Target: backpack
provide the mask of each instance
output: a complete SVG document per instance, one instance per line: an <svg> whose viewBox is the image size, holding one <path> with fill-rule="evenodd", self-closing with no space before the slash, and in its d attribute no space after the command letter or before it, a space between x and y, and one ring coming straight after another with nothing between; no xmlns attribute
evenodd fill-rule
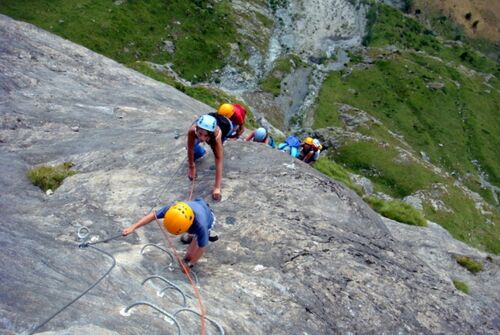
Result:
<svg viewBox="0 0 500 335"><path fill-rule="evenodd" d="M299 150L301 143L299 139L295 136L289 135L291 136L288 136L284 143L280 143L278 146L278 150L285 152L289 152L289 154L293 157L297 158L299 155Z"/></svg>
<svg viewBox="0 0 500 335"><path fill-rule="evenodd" d="M222 139L224 139L230 136L233 131L233 127L231 121L225 117L217 113L208 113L210 114L207 114L212 116L216 119L217 123L217 124L220 128L222 133Z"/></svg>

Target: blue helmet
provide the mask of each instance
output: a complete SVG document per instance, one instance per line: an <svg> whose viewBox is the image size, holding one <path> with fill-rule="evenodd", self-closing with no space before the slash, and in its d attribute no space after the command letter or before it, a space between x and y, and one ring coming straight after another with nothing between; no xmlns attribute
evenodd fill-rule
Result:
<svg viewBox="0 0 500 335"><path fill-rule="evenodd" d="M255 141L262 142L264 141L267 135L267 132L265 128L259 127L255 132L255 133L254 137Z"/></svg>
<svg viewBox="0 0 500 335"><path fill-rule="evenodd" d="M216 119L212 116L207 114L205 115L201 115L196 122L197 127L201 128L210 132L214 132L216 128L217 124L217 123Z"/></svg>

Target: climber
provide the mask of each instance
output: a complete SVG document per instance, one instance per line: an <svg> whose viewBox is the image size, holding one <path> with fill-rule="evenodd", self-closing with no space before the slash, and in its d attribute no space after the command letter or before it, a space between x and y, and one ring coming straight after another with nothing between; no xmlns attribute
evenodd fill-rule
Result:
<svg viewBox="0 0 500 335"><path fill-rule="evenodd" d="M229 119L233 125L233 129L231 133L228 137L232 139L238 139L244 131L244 125L246 117L246 111L244 107L238 104L225 103L220 106L218 110L218 114L222 115Z"/></svg>
<svg viewBox="0 0 500 335"><path fill-rule="evenodd" d="M306 163L311 164L313 164L319 157L322 146L319 140L318 139L314 139L311 137L306 137L303 141L300 146L300 150L298 158Z"/></svg>
<svg viewBox="0 0 500 335"><path fill-rule="evenodd" d="M257 129L252 131L245 139L245 141L249 141L253 140L255 142L265 143L274 148L275 147L274 140L271 135L268 134L265 128L261 127Z"/></svg>
<svg viewBox="0 0 500 335"><path fill-rule="evenodd" d="M155 211L149 213L130 226L122 230L122 235L126 236L132 233L137 229L157 219L163 218L163 226L170 234L178 235L187 232L192 238L183 260L186 269L188 270L193 267L205 252L209 241L210 230L215 225L215 217L213 212L207 203L202 199L196 199L192 201L180 202L176 202L170 206L164 206ZM182 265L180 269L185 269Z"/></svg>
<svg viewBox="0 0 500 335"><path fill-rule="evenodd" d="M189 129L187 135L188 178L192 180L196 177L196 169L195 162L205 156L206 151L201 144L208 143L212 149L215 159L215 182L211 197L218 202L221 198L221 186L223 167L223 143L232 131L232 123L225 117L216 113L211 113L200 116L197 120Z"/></svg>

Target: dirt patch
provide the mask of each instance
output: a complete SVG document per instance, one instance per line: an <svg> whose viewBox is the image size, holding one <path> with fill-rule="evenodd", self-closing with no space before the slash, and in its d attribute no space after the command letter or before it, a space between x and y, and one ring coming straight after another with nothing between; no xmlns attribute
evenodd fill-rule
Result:
<svg viewBox="0 0 500 335"><path fill-rule="evenodd" d="M486 39L493 42L500 42L500 1L496 0L464 0L460 1L448 0L416 0L414 6L414 11L419 11L425 15L439 12L451 18L463 27L467 35L471 37L477 37Z"/></svg>

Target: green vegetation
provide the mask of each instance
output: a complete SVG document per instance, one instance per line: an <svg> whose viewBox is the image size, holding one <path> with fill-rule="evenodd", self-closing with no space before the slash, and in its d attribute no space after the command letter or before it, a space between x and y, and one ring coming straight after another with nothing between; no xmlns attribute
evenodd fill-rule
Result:
<svg viewBox="0 0 500 335"><path fill-rule="evenodd" d="M372 67L362 70L355 69L349 76L343 76L342 72L332 72L324 83L318 98L314 127L319 128L333 125L338 126L342 124L338 116L336 103L348 104L374 115L393 131L402 134L407 142L416 150L426 152L433 163L442 167L448 171L454 171L463 177L472 174L477 175L477 168L471 161L479 160L481 167L488 173L490 182L500 185L500 138L494 134L500 134L500 121L495 113L500 109L500 82L496 79L491 79L487 85L481 76L470 77L451 66L445 66L437 60L412 52L395 56L390 60L378 60Z"/></svg>
<svg viewBox="0 0 500 335"><path fill-rule="evenodd" d="M362 62L363 60L362 54L354 52L350 50L348 50L347 53L349 58L349 62L352 64L357 64Z"/></svg>
<svg viewBox="0 0 500 335"><path fill-rule="evenodd" d="M464 267L469 271L472 273L476 273L482 271L483 267L482 263L476 261L466 256L454 256L454 258L458 264Z"/></svg>
<svg viewBox="0 0 500 335"><path fill-rule="evenodd" d="M453 185L451 181L446 186L446 192L440 195L441 200L448 208L448 210L436 210L428 203L424 203L424 213L429 220L439 223L442 226L455 238L463 241L477 248L496 254L500 254L500 216L497 210L489 216L484 215L477 209L473 200L466 196L462 190Z"/></svg>
<svg viewBox="0 0 500 335"><path fill-rule="evenodd" d="M31 169L27 172L27 176L31 182L35 185L39 187L44 191L51 190L56 190L62 183L65 178L73 175L77 173L76 171L69 170L75 165L70 162L66 162L56 166L39 166Z"/></svg>
<svg viewBox="0 0 500 335"><path fill-rule="evenodd" d="M274 25L274 21L270 19L266 16L258 12L255 12L256 18L261 22L263 26L269 29L272 29L273 25Z"/></svg>
<svg viewBox="0 0 500 335"><path fill-rule="evenodd" d="M460 178L487 201L495 205L492 193L480 187L478 167L473 162L477 161L483 170L487 172L490 182L500 185L500 137L500 120L495 116L500 107L500 82L494 77L487 82L482 76L461 71L455 66L445 64L424 54L412 52L401 52L378 61L368 68L354 68L350 74L340 71L332 72L325 81L316 102L314 128L322 128L333 126L341 127L345 126L338 112L339 104L351 105L354 110L346 112L354 115L357 109L367 112L382 121L382 125L372 122L359 125L356 131L376 139L372 141L345 142L335 154L335 160L346 168L371 179L376 190L400 199L419 190L432 190L432 184L441 183L449 191L442 194L440 199L449 210L436 210L428 202L423 203L425 217L442 225L456 238L482 249L496 254L500 253L500 218L497 210L490 215L484 215L476 207L473 200L453 184L454 179L441 177L426 167L410 159L405 159L397 145L414 154L420 151L425 152L433 163ZM388 129L402 136L409 147L389 133ZM383 51L371 49L371 56L376 59Z"/></svg>
<svg viewBox="0 0 500 335"><path fill-rule="evenodd" d="M379 4L373 4L370 9L367 15L368 25L368 32L363 41L364 45L372 47L381 47L389 45L395 45L400 48L420 50L424 51L430 55L437 56L447 61L452 61L460 63L479 71L493 73L498 73L500 70L498 66L494 61L475 51L472 47L467 44L456 43L450 46L444 44L436 37L434 32L427 29L416 20L412 18L405 16L398 10L387 5Z"/></svg>
<svg viewBox="0 0 500 335"><path fill-rule="evenodd" d="M472 48L480 51L494 60L500 55L500 44L491 42L484 39L476 38L478 37L471 38L466 35L463 28L451 18L441 12L430 12L424 9L424 12L416 18L423 24L430 26L435 34L448 40L461 41L469 44Z"/></svg>
<svg viewBox="0 0 500 335"><path fill-rule="evenodd" d="M157 71L152 68L146 62L138 61L130 64L129 66L133 69L145 75L158 81L163 82L169 85L176 87L177 89L182 90L180 87L184 88L184 85L179 83L173 78L162 72Z"/></svg>
<svg viewBox="0 0 500 335"><path fill-rule="evenodd" d="M365 197L364 200L376 211L382 215L388 218L404 223L411 225L422 226L427 226L427 223L422 213L413 207L399 200L387 201L374 197Z"/></svg>
<svg viewBox="0 0 500 335"><path fill-rule="evenodd" d="M329 126L341 126L342 124L339 117L337 104L338 102L338 95L336 85L340 80L341 72L333 72L324 82L320 89L319 93L318 98L315 103L315 111L314 128L323 128ZM333 82L335 81L331 78L338 75L338 82Z"/></svg>
<svg viewBox="0 0 500 335"><path fill-rule="evenodd" d="M154 70L147 64L143 62L135 62L131 67L140 72L154 79L168 84L199 101L200 101L216 109L223 103L227 101L241 104L247 109L247 114L245 126L249 128L256 128L258 126L252 113L248 106L239 101L235 101L235 99L221 90L204 86L186 86L178 82L173 78L164 73Z"/></svg>
<svg viewBox="0 0 500 335"><path fill-rule="evenodd" d="M314 168L318 170L328 176L336 180L341 182L351 189L355 191L358 195L362 196L363 192L361 187L353 182L350 177L347 170L338 164L331 160L325 157L320 157L314 164Z"/></svg>
<svg viewBox="0 0 500 335"><path fill-rule="evenodd" d="M373 197L362 197L375 211L388 218L404 223L412 225L423 226L427 225L426 221L422 213L411 206L398 200L388 201ZM363 196L363 189L352 181L347 170L340 165L325 157L320 157L314 165L316 169L336 180L341 182L351 189L355 191L358 195Z"/></svg>
<svg viewBox="0 0 500 335"><path fill-rule="evenodd" d="M440 178L418 163L411 160L399 159L399 153L394 147L386 147L374 142L346 142L335 154L335 160L343 164L350 169L359 174L365 175L371 179L377 191L381 191L395 197L402 198L411 194L418 190L424 189L428 187L433 183L441 180Z"/></svg>
<svg viewBox="0 0 500 335"><path fill-rule="evenodd" d="M500 222L498 211L485 217L476 207L474 201L455 185L453 179L446 179L437 175L418 163L400 159L398 151L391 146L385 148L381 145L374 142L346 142L334 155L336 161L344 166L343 167L324 157L316 162L315 168L341 182L361 195L360 187L353 184L348 175L348 170L368 177L373 182L375 191L381 191L399 199L418 191L422 191L433 194L442 202L443 208L435 209L428 200L423 203L424 210L423 214L406 204L396 201L387 203L370 197L365 199L377 212L389 218L402 222L419 225L426 222L424 217L441 225L450 232L452 236L480 249L496 254L500 254L500 225L494 223Z"/></svg>
<svg viewBox="0 0 500 335"><path fill-rule="evenodd" d="M284 8L287 6L288 2L288 0L269 0L269 4L274 13L278 8Z"/></svg>
<svg viewBox="0 0 500 335"><path fill-rule="evenodd" d="M333 72L325 81L315 105L315 128L346 126L339 117L338 106L343 103L368 113L383 123L371 122L358 125L357 132L372 137L373 141L347 142L334 156L339 165L324 158L317 162L316 168L362 193L350 180L347 169L365 175L373 181L375 189L400 199L419 190L431 192L436 184L442 184L446 190L440 197L445 209L424 201L425 217L442 225L456 238L493 253L500 253L500 216L497 210L490 215L483 215L474 202L453 184L454 179L442 177L404 155L396 146L413 153L426 152L432 163L451 173L488 201L498 207L491 192L480 187L478 168L487 173L490 182L500 187L500 120L497 116L500 106L500 66L474 50L447 18L439 17L430 23L434 31L390 7L367 0L352 1L354 5L371 4L368 16L368 33L364 41L371 58L376 60L371 66L362 68L354 66L362 60L360 54L350 53L352 72ZM185 86L164 73L153 70L146 62L161 64L169 62L180 76L195 83L208 80L214 70L223 67L231 48L242 59L247 58L245 42L238 33L230 0L115 1L91 0L70 1L56 0L23 1L3 0L0 4L0 12L21 20L30 22L116 60L149 76L166 83L215 108L224 101L238 102L224 92L199 85ZM294 70L304 65L298 56L289 55L275 61L273 70L260 82L262 90L279 96L283 79ZM287 0L273 0L268 2L273 10L287 5ZM283 124L283 116L276 111L269 119L276 125ZM256 12L256 19L269 28L273 22ZM247 127L253 128L257 126L248 108ZM171 41L176 50L165 51L165 41ZM387 45L395 45L400 51L395 52L384 50ZM396 139L391 133L399 134L407 144ZM407 9L412 6L412 1L404 0ZM475 71L495 74L489 77ZM372 206L383 208L372 199ZM257 44L262 49L264 37ZM301 123L297 116L291 123ZM437 33L444 34L445 42ZM75 171L65 171L70 175ZM393 209L385 212L398 212Z"/></svg>
<svg viewBox="0 0 500 335"><path fill-rule="evenodd" d="M224 61L230 50L229 44L237 41L238 37L234 23L232 8L229 0L214 1L184 0L161 1L163 0L137 1L84 0L78 1L50 0L28 1L4 0L0 2L0 12L21 20L27 21L66 38L127 65L131 65L137 60L161 63L171 62L175 71L185 78L194 82L206 80L213 70L224 67ZM171 54L162 49L165 40L173 41L176 51Z"/></svg>
<svg viewBox="0 0 500 335"><path fill-rule="evenodd" d="M409 13L411 10L414 4L414 0L404 0L403 11L407 13Z"/></svg>
<svg viewBox="0 0 500 335"><path fill-rule="evenodd" d="M468 286L465 282L457 280L453 280L453 285L454 283L455 288L467 294L469 293L469 288Z"/></svg>
<svg viewBox="0 0 500 335"><path fill-rule="evenodd" d="M295 55L291 54L287 56L277 59L274 63L273 68L260 83L260 88L264 91L271 93L275 96L279 95L281 91L281 81L290 73L294 70L305 65L300 58Z"/></svg>

